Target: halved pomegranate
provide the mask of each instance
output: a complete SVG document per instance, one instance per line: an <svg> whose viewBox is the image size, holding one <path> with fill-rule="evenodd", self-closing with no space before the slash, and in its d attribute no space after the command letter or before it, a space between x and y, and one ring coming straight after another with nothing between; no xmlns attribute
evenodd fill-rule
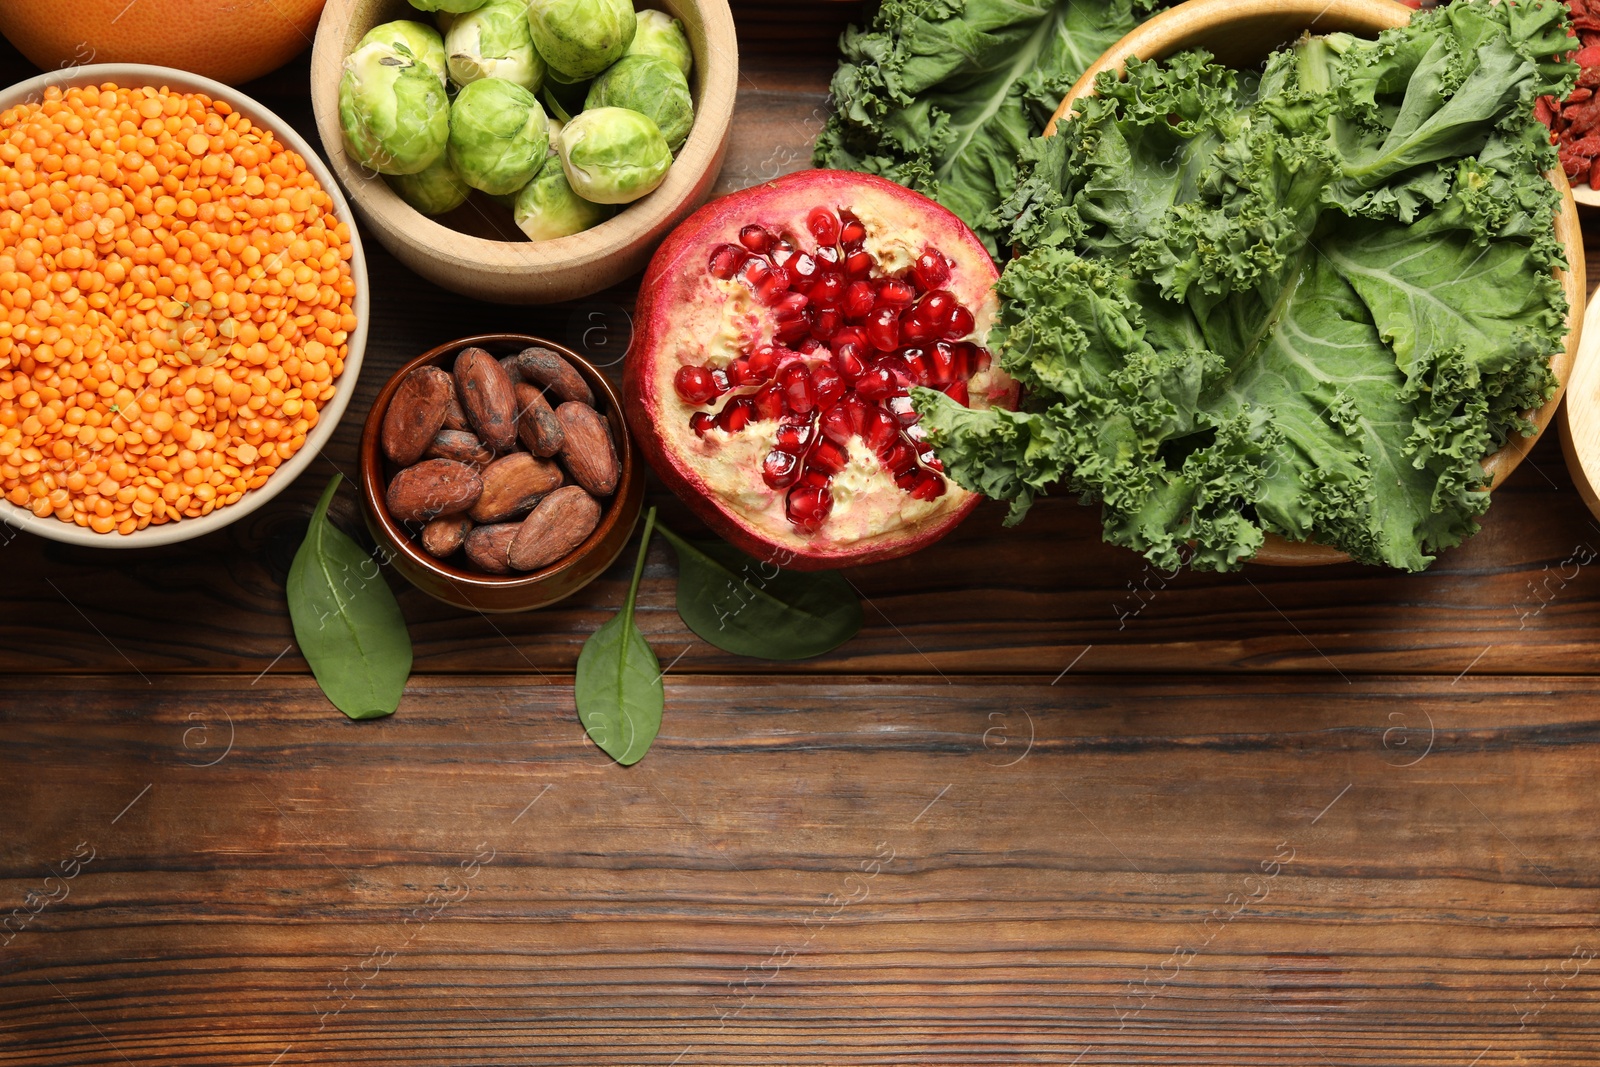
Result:
<svg viewBox="0 0 1600 1067"><path fill-rule="evenodd" d="M914 385L935 388L971 407L1014 406L1018 388L982 347L998 307L995 266L980 241L954 214L922 195L872 175L812 169L716 200L696 212L669 236L652 259L641 286L634 345L624 369L624 394L640 446L657 474L715 531L749 554L801 571L847 566L903 556L940 538L970 513L980 499L948 480L924 437L908 395Z"/></svg>

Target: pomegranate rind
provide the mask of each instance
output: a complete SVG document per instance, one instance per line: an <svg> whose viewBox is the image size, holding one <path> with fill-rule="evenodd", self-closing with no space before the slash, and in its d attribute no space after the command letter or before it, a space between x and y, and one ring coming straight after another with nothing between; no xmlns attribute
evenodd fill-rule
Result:
<svg viewBox="0 0 1600 1067"><path fill-rule="evenodd" d="M706 269L714 248L736 242L741 228L753 223L802 235L802 248L814 248L804 223L810 210L819 206L849 209L869 228L868 247L891 274L908 267L925 247L934 247L951 262L951 276L945 287L972 311L976 324L970 339L982 346L998 311L996 266L974 233L952 213L927 197L875 176L845 171L812 170L797 172L713 201L686 219L657 250L644 275L636 314L634 343L623 368L624 397L642 453L663 482L713 531L746 553L793 570L831 569L899 558L937 541L967 517L982 499L946 479L945 495L934 501L917 501L893 486L886 473L880 486L869 469L860 474L871 491L858 493L852 517L837 512L818 530L805 534L783 519L782 497L759 482L766 446L757 434L727 435L712 429L702 441L688 425L690 414L711 409L687 405L671 385L679 368L737 355L753 338L770 340L769 312L737 281L718 281ZM1016 406L1017 385L994 366L972 379L972 406ZM862 468L876 467L876 461L863 457Z"/></svg>

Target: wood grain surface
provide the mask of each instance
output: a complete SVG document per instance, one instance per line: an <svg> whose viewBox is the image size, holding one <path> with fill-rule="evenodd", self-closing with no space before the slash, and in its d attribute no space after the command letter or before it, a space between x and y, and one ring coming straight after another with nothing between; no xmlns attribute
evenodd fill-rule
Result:
<svg viewBox="0 0 1600 1067"><path fill-rule="evenodd" d="M1600 1041L1600 656L1600 529L1573 488L1555 440L1542 441L1500 491L1478 537L1413 577L1360 566L1165 576L1100 541L1096 511L1063 498L1045 501L1015 530L986 506L944 543L909 559L849 572L867 602L863 633L830 656L792 665L737 660L692 637L676 615L674 558L659 542L649 555L638 620L666 670L667 720L644 762L621 769L583 737L572 703L571 672L582 641L621 605L626 565L552 610L492 618L453 611L394 581L416 647L416 673L394 718L352 724L324 701L293 644L282 583L317 494L335 469L352 475L361 415L390 371L438 342L492 329L546 334L619 373L634 295L626 286L574 305L521 309L477 303L431 287L373 248L374 336L348 419L310 473L260 513L215 536L168 550L99 554L0 530L0 1065L543 1065L1191 1064L1424 1065L1594 1064ZM855 3L734 4L744 64L722 193L802 168L823 119L836 39ZM247 90L306 132L312 130L305 57ZM653 486L666 525L698 534L685 508ZM0 45L0 82L34 73ZM364 537L349 492L332 517Z"/></svg>

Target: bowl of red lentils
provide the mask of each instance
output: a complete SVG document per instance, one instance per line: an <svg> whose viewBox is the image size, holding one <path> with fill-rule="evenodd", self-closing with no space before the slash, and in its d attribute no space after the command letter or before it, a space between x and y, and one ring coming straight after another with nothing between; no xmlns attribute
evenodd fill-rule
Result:
<svg viewBox="0 0 1600 1067"><path fill-rule="evenodd" d="M293 481L330 438L349 401L362 360L370 312L365 264L352 213L332 175L305 140L272 112L228 86L179 70L135 64L103 64L50 73L0 91L0 521L55 540L100 547L148 547L199 537L255 511Z"/></svg>

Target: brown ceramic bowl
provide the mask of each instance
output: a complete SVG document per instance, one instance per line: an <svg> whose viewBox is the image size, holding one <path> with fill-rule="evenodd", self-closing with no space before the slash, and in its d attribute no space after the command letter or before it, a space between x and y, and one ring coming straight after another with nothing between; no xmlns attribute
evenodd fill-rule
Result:
<svg viewBox="0 0 1600 1067"><path fill-rule="evenodd" d="M587 361L566 347L543 338L518 334L487 334L458 339L435 348L405 364L384 386L369 412L361 440L360 469L365 518L373 538L391 554L394 567L419 589L445 603L480 612L519 612L547 606L573 594L605 571L624 549L642 509L645 472L634 451L618 396L609 381ZM388 405L401 380L414 369L431 364L450 370L457 352L471 345L485 349L498 359L537 344L561 354L586 378L596 395L597 406L611 428L620 463L620 479L614 495L606 501L599 526L572 554L540 570L523 574L496 575L465 569L459 554L450 561L439 560L425 552L389 514L385 503L388 481L397 471L380 450L380 431Z"/></svg>

